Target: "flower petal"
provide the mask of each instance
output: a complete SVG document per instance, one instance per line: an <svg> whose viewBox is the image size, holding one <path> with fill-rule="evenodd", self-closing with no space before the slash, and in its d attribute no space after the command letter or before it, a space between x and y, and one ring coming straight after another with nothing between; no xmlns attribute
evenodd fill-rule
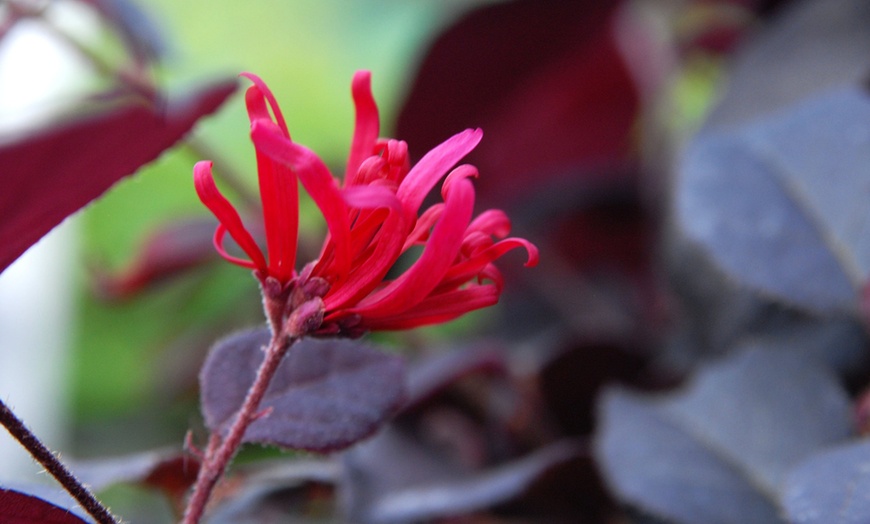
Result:
<svg viewBox="0 0 870 524"><path fill-rule="evenodd" d="M265 271L267 267L266 260L256 242L245 227L237 211L232 205L219 191L216 186L211 171L213 162L207 161L200 161L194 165L194 183L196 191L201 201L215 216L221 224L215 235L215 245L221 255L229 261L242 265L247 265L240 259L228 255L222 246L223 228L227 231L246 254L250 257L253 264L259 271Z"/></svg>
<svg viewBox="0 0 870 524"><path fill-rule="evenodd" d="M251 137L257 149L279 163L292 169L321 211L326 221L335 249L335 260L336 270L342 274L348 273L351 265L350 252L351 239L347 206L334 179L326 166L314 152L274 132L273 123L258 121L252 124Z"/></svg>
<svg viewBox="0 0 870 524"><path fill-rule="evenodd" d="M500 289L495 285L476 285L465 289L455 290L442 294L431 296L412 308L391 316L384 316L364 317L363 324L366 329L377 330L396 330L407 329L427 325L437 324L452 320L469 312L491 306L497 303L500 295Z"/></svg>
<svg viewBox="0 0 870 524"><path fill-rule="evenodd" d="M425 198L437 182L460 160L476 147L482 138L483 132L479 129L468 129L451 137L431 150L413 166L404 179L398 189L397 195L403 202L407 211L416 214Z"/></svg>
<svg viewBox="0 0 870 524"><path fill-rule="evenodd" d="M252 81L255 84L246 91L246 104L251 122L260 119L272 120L266 108L266 101L271 108L278 125L285 137L290 138L289 131L276 99L264 81L258 76L251 73L244 72L239 75Z"/></svg>
<svg viewBox="0 0 870 524"><path fill-rule="evenodd" d="M436 225L418 260L403 274L383 288L361 301L359 307L351 310L365 317L368 313L374 316L392 315L411 308L419 303L437 286L456 257L462 242L462 234L469 224L474 204L474 189L467 177L476 174L476 170L471 166L463 166L451 173L449 184L445 181L445 206L441 219Z"/></svg>
<svg viewBox="0 0 870 524"><path fill-rule="evenodd" d="M485 267L511 250L518 248L526 248L528 257L525 267L532 267L537 265L539 259L538 248L526 239L512 237L498 242L474 255L470 258L450 267L437 289L450 289L461 285L478 275Z"/></svg>
<svg viewBox="0 0 870 524"><path fill-rule="evenodd" d="M359 71L354 76L352 83L352 93L355 105L355 127L350 151L347 163L345 177L345 187L358 184L357 174L360 166L365 159L372 155L379 133L379 118L378 109L371 91L371 73L367 71Z"/></svg>
<svg viewBox="0 0 870 524"><path fill-rule="evenodd" d="M356 260L352 271L341 285L335 285L324 299L327 310L334 310L356 302L376 288L393 265L401 252L403 235L406 230L403 207L401 203L387 187L380 186L358 186L344 189L343 193L349 205L362 209L388 208L389 214L375 225L379 228L369 244L369 253L361 260ZM359 228L369 229L371 225L367 219L364 224L354 225L353 236L362 235L368 236L368 233L358 231Z"/></svg>
<svg viewBox="0 0 870 524"><path fill-rule="evenodd" d="M295 274L295 264L298 236L298 180L290 168L276 162L268 155L258 150L256 156L261 200L267 243L270 275L282 282L288 282Z"/></svg>

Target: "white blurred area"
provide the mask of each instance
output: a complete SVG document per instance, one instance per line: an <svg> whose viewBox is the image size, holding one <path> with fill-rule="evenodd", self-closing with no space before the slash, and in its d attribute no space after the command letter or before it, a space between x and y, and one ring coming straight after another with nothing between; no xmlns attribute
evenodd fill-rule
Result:
<svg viewBox="0 0 870 524"><path fill-rule="evenodd" d="M55 450L64 450L67 422L67 364L71 340L76 229L74 221L68 220L40 241L0 275L0 398L45 442ZM73 103L85 86L89 68L76 53L68 48L38 21L26 20L18 23L0 42L0 143L15 141ZM42 470L6 431L0 427L0 483L29 483L48 480ZM92 31L94 19L65 2L51 3L52 16L62 18L65 30L75 27L82 35ZM0 20L6 15L4 0L0 0ZM0 166L0 191L3 191L2 177L6 166Z"/></svg>

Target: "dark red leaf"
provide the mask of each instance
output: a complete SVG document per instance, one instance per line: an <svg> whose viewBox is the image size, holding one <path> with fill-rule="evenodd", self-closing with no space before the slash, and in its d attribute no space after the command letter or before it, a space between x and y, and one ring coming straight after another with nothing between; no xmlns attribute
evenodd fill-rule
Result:
<svg viewBox="0 0 870 524"><path fill-rule="evenodd" d="M344 448L370 435L398 409L404 399L405 387L405 372L402 358L380 352L357 341L345 339L303 339L291 347L268 389L260 408L271 412L251 425L245 435L245 441L323 452ZM226 432L253 381L264 354L262 349L269 341L270 335L266 329L255 329L236 334L217 343L209 355L200 375L203 414L207 425L212 431Z"/></svg>
<svg viewBox="0 0 870 524"><path fill-rule="evenodd" d="M95 274L97 294L106 300L121 300L133 297L145 288L180 274L185 270L193 268L217 257L212 241L215 224L212 219L193 219L173 223L155 231L147 238L130 266L117 274L111 274L98 270Z"/></svg>
<svg viewBox="0 0 870 524"><path fill-rule="evenodd" d="M70 468L75 472L77 477L95 491L100 491L117 483L140 483L166 492L170 495L179 490L186 490L195 480L199 467L199 460L193 456L180 454L176 451L158 450L117 457L77 461L70 464Z"/></svg>
<svg viewBox="0 0 870 524"><path fill-rule="evenodd" d="M67 123L0 147L3 189L0 194L0 270L4 269L42 236L68 216L99 196L115 182L151 161L185 135L200 118L216 110L236 88L235 79L213 82L179 100L170 100L163 103L131 103Z"/></svg>
<svg viewBox="0 0 870 524"><path fill-rule="evenodd" d="M565 167L608 165L625 158L632 148L631 132L640 109L640 93L620 49L615 30L619 1L558 1L526 0L483 6L464 17L436 39L423 62L399 118L397 135L408 142L415 157L465 127L483 127L486 136L480 146L468 156L468 161L478 166L482 175L476 183L482 199L501 204L510 198L524 197L528 188L539 186L543 175L569 175ZM644 41L644 34L632 34L634 41ZM656 62L653 56L646 56L648 66ZM647 46L645 52L652 55L656 46Z"/></svg>
<svg viewBox="0 0 870 524"><path fill-rule="evenodd" d="M69 510L50 503L38 497L16 491L0 488L0 522L7 524L87 524L87 522L73 513Z"/></svg>

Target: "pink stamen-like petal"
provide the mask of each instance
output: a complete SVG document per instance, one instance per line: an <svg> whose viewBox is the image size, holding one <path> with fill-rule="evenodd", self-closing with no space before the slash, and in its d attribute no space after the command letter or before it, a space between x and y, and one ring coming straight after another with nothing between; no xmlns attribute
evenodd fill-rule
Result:
<svg viewBox="0 0 870 524"><path fill-rule="evenodd" d="M416 214L425 198L435 185L447 172L451 168L472 150L480 142L483 132L479 129L468 129L451 137L428 152L408 173L399 187L396 195L403 201L407 211Z"/></svg>
<svg viewBox="0 0 870 524"><path fill-rule="evenodd" d="M256 148L276 161L292 169L321 211L326 221L335 249L335 268L342 274L348 273L351 265L350 252L350 229L347 206L334 179L326 166L314 152L285 138L272 130L268 122L258 121L252 124L251 136Z"/></svg>
<svg viewBox="0 0 870 524"><path fill-rule="evenodd" d="M252 81L255 85L257 91L253 91L250 87L246 92L246 101L252 124L255 119L251 109L254 109L258 118L264 118L270 120L268 113L264 112L265 106L262 100L266 100L271 108L275 119L284 136L289 139L290 135L289 131L276 99L264 81L258 76L251 73L244 72L239 75Z"/></svg>
<svg viewBox="0 0 870 524"><path fill-rule="evenodd" d="M468 232L478 231L488 235L492 235L498 238L504 238L510 233L511 225L510 219L502 210L496 209L490 209L483 212L474 219L469 226Z"/></svg>
<svg viewBox="0 0 870 524"><path fill-rule="evenodd" d="M525 267L532 267L537 265L539 258L538 249L533 243L521 238L509 238L500 241L474 255L474 256L450 267L439 286L439 290L458 286L479 274L482 269L511 250L518 248L526 248L528 257Z"/></svg>
<svg viewBox="0 0 870 524"><path fill-rule="evenodd" d="M435 227L419 259L403 274L385 287L360 302L360 307L351 310L364 316L369 314L377 316L390 315L412 308L424 299L438 284L458 254L462 241L462 234L469 224L473 210L475 193L471 182L464 178L453 177L448 188L445 188L445 207L441 219ZM470 176L477 171L472 168L453 171L461 175Z"/></svg>
<svg viewBox="0 0 870 524"><path fill-rule="evenodd" d="M371 73L367 71L359 71L354 75L352 83L352 93L355 105L355 127L350 151L347 163L345 177L345 186L351 186L360 183L357 177L360 166L365 159L372 155L379 133L379 118L378 109L371 91Z"/></svg>
<svg viewBox="0 0 870 524"><path fill-rule="evenodd" d="M368 235L369 227L373 226L377 227L377 232L369 245L370 253L361 261L356 262L353 270L342 286L334 286L332 292L324 298L327 309L337 309L349 303L354 303L378 286L401 252L401 241L405 229L402 204L388 188L381 186L358 186L344 189L343 193L348 204L354 207L364 209L388 209L389 213L385 219L375 224L366 223L353 227L354 235Z"/></svg>
<svg viewBox="0 0 870 524"><path fill-rule="evenodd" d="M201 201L214 215L241 248L251 259L254 266L261 271L265 271L267 267L266 260L256 242L245 227L237 211L232 205L219 191L216 186L211 171L213 162L207 161L200 161L194 165L194 183L196 191ZM239 263L240 259L228 255L222 246L222 242L218 243L219 238L216 231L215 240L219 253L233 263ZM247 266L245 262L239 265Z"/></svg>
<svg viewBox="0 0 870 524"><path fill-rule="evenodd" d="M469 312L497 304L501 290L496 285L476 285L465 289L455 290L443 294L431 296L412 308L394 315L367 317L364 322L367 328L375 330L394 330L407 329L421 326L441 323L452 320Z"/></svg>
<svg viewBox="0 0 870 524"><path fill-rule="evenodd" d="M415 244L421 243L429 238L430 231L441 217L444 210L444 203L437 203L428 208L417 220L413 230L408 235L401 251L405 251Z"/></svg>
<svg viewBox="0 0 870 524"><path fill-rule="evenodd" d="M214 233L213 238L213 244L218 253L226 260L234 264L251 269L258 269L254 262L236 257L228 253L223 245L224 240L227 228L220 222Z"/></svg>

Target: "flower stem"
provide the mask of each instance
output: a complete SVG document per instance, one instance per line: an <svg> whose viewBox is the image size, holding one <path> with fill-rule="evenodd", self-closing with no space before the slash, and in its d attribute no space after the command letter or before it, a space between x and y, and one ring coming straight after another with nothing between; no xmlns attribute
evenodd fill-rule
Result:
<svg viewBox="0 0 870 524"><path fill-rule="evenodd" d="M117 524L117 520L112 516L108 509L99 502L96 498L60 461L10 409L0 399L0 422L15 439L52 475L99 524Z"/></svg>
<svg viewBox="0 0 870 524"><path fill-rule="evenodd" d="M222 439L217 432L212 433L196 482L193 493L186 508L183 520L183 524L197 524L202 516L211 494L241 444L245 432L250 425L259 418L259 406L271 380L275 374L284 356L296 339L289 339L276 330L273 334L269 345L265 351L265 357L257 372L256 377L226 437Z"/></svg>

